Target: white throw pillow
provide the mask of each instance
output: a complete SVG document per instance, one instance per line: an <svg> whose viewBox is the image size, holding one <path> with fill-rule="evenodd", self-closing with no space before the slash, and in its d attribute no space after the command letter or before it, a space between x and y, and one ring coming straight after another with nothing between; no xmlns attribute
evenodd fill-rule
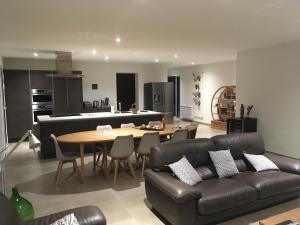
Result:
<svg viewBox="0 0 300 225"><path fill-rule="evenodd" d="M219 151L209 151L209 154L211 159L213 163L219 178L229 177L239 173L238 169L232 156L230 150L221 150Z"/></svg>
<svg viewBox="0 0 300 225"><path fill-rule="evenodd" d="M180 160L174 163L168 165L168 166L179 179L183 182L190 185L194 185L202 181L202 179L195 169L193 167L186 158L184 155Z"/></svg>
<svg viewBox="0 0 300 225"><path fill-rule="evenodd" d="M79 224L76 217L75 217L74 213L67 215L64 217L49 225L79 225Z"/></svg>
<svg viewBox="0 0 300 225"><path fill-rule="evenodd" d="M272 170L279 170L279 168L269 159L263 155L256 155L244 153L245 158L249 161L249 162L255 169L255 170L259 172L259 171Z"/></svg>

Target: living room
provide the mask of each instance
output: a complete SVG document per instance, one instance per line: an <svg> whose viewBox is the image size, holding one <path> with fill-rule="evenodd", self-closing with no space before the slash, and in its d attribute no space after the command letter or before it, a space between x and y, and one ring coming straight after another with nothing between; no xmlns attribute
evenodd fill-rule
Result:
<svg viewBox="0 0 300 225"><path fill-rule="evenodd" d="M0 190L10 201L1 196L1 224L97 224L101 225L170 224L178 225L207 224L299 224L300 154L298 150L299 105L296 100L300 93L299 60L300 55L299 2L282 0L248 1L235 0L205 1L167 1L161 2L144 0L71 2L67 1L40 2L35 0L20 2L12 0L1 2L0 17L0 66L1 70L0 113L0 145L1 175ZM252 119L255 123L250 131L243 125L233 132L230 121L245 121ZM34 103L35 90L43 90L41 104ZM145 153L142 147L148 134L154 138ZM55 222L69 214L72 223ZM195 175L188 179L180 173L186 169L186 160L189 168L186 173ZM45 96L51 96L51 111L45 101ZM163 84L163 92L155 92L157 84ZM71 152L75 152L77 157L65 158ZM101 126L108 126L110 130L96 130ZM17 198L25 204L16 207ZM226 164L219 163L220 158L225 158ZM36 106L42 106L42 110L34 110ZM172 91L167 95L168 84ZM128 146L130 154L124 155ZM153 104L149 104L149 95Z"/></svg>

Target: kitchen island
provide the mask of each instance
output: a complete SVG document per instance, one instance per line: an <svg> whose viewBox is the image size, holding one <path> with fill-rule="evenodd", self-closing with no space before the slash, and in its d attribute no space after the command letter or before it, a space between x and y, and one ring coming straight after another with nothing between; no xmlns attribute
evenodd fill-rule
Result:
<svg viewBox="0 0 300 225"><path fill-rule="evenodd" d="M149 121L153 121L162 120L163 114L159 112L149 111L142 111L135 114L128 112L110 113L106 112L100 113L82 113L77 115L71 116L58 116L54 117L50 116L38 116L37 130L36 132L41 142L41 158L51 158L55 157L55 151L53 142L50 137L50 134L54 134L56 136L64 135L65 134L83 131L95 130L98 125L110 125L114 128L119 128L122 123L133 123L137 126L148 123ZM72 146L65 144L67 145L60 146L65 150L70 150L74 148L78 148L78 146ZM91 145L90 149L93 147Z"/></svg>

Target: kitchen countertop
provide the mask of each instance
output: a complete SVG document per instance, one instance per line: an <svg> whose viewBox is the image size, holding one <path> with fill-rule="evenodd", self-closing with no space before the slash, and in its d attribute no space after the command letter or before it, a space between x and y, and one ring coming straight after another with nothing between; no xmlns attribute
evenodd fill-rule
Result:
<svg viewBox="0 0 300 225"><path fill-rule="evenodd" d="M131 112L115 113L113 114L109 112L105 112L89 113L81 113L80 116L70 116L56 117L52 117L48 115L40 116L38 116L38 121L41 122L59 121L72 120L84 119L97 118L101 118L120 117L136 116L145 115L153 115L162 114L161 112L149 111L145 112L138 112L137 114L129 113Z"/></svg>

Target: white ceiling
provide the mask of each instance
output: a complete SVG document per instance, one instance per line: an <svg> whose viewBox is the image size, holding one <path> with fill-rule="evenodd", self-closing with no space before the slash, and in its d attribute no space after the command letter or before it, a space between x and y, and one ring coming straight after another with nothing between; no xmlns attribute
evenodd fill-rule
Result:
<svg viewBox="0 0 300 225"><path fill-rule="evenodd" d="M49 52L58 50L73 51L73 59L94 60L104 60L104 56L109 56L111 61L153 62L157 57L160 62L187 65L192 63L203 64L234 59L238 50L252 48L300 39L300 0L294 0L0 0L0 55L14 57L32 57L33 50L39 52L39 56L45 58L54 57ZM122 38L121 44L116 44L114 40L117 35ZM91 54L92 49L97 49L97 55ZM174 53L179 55L178 59L173 58Z"/></svg>

